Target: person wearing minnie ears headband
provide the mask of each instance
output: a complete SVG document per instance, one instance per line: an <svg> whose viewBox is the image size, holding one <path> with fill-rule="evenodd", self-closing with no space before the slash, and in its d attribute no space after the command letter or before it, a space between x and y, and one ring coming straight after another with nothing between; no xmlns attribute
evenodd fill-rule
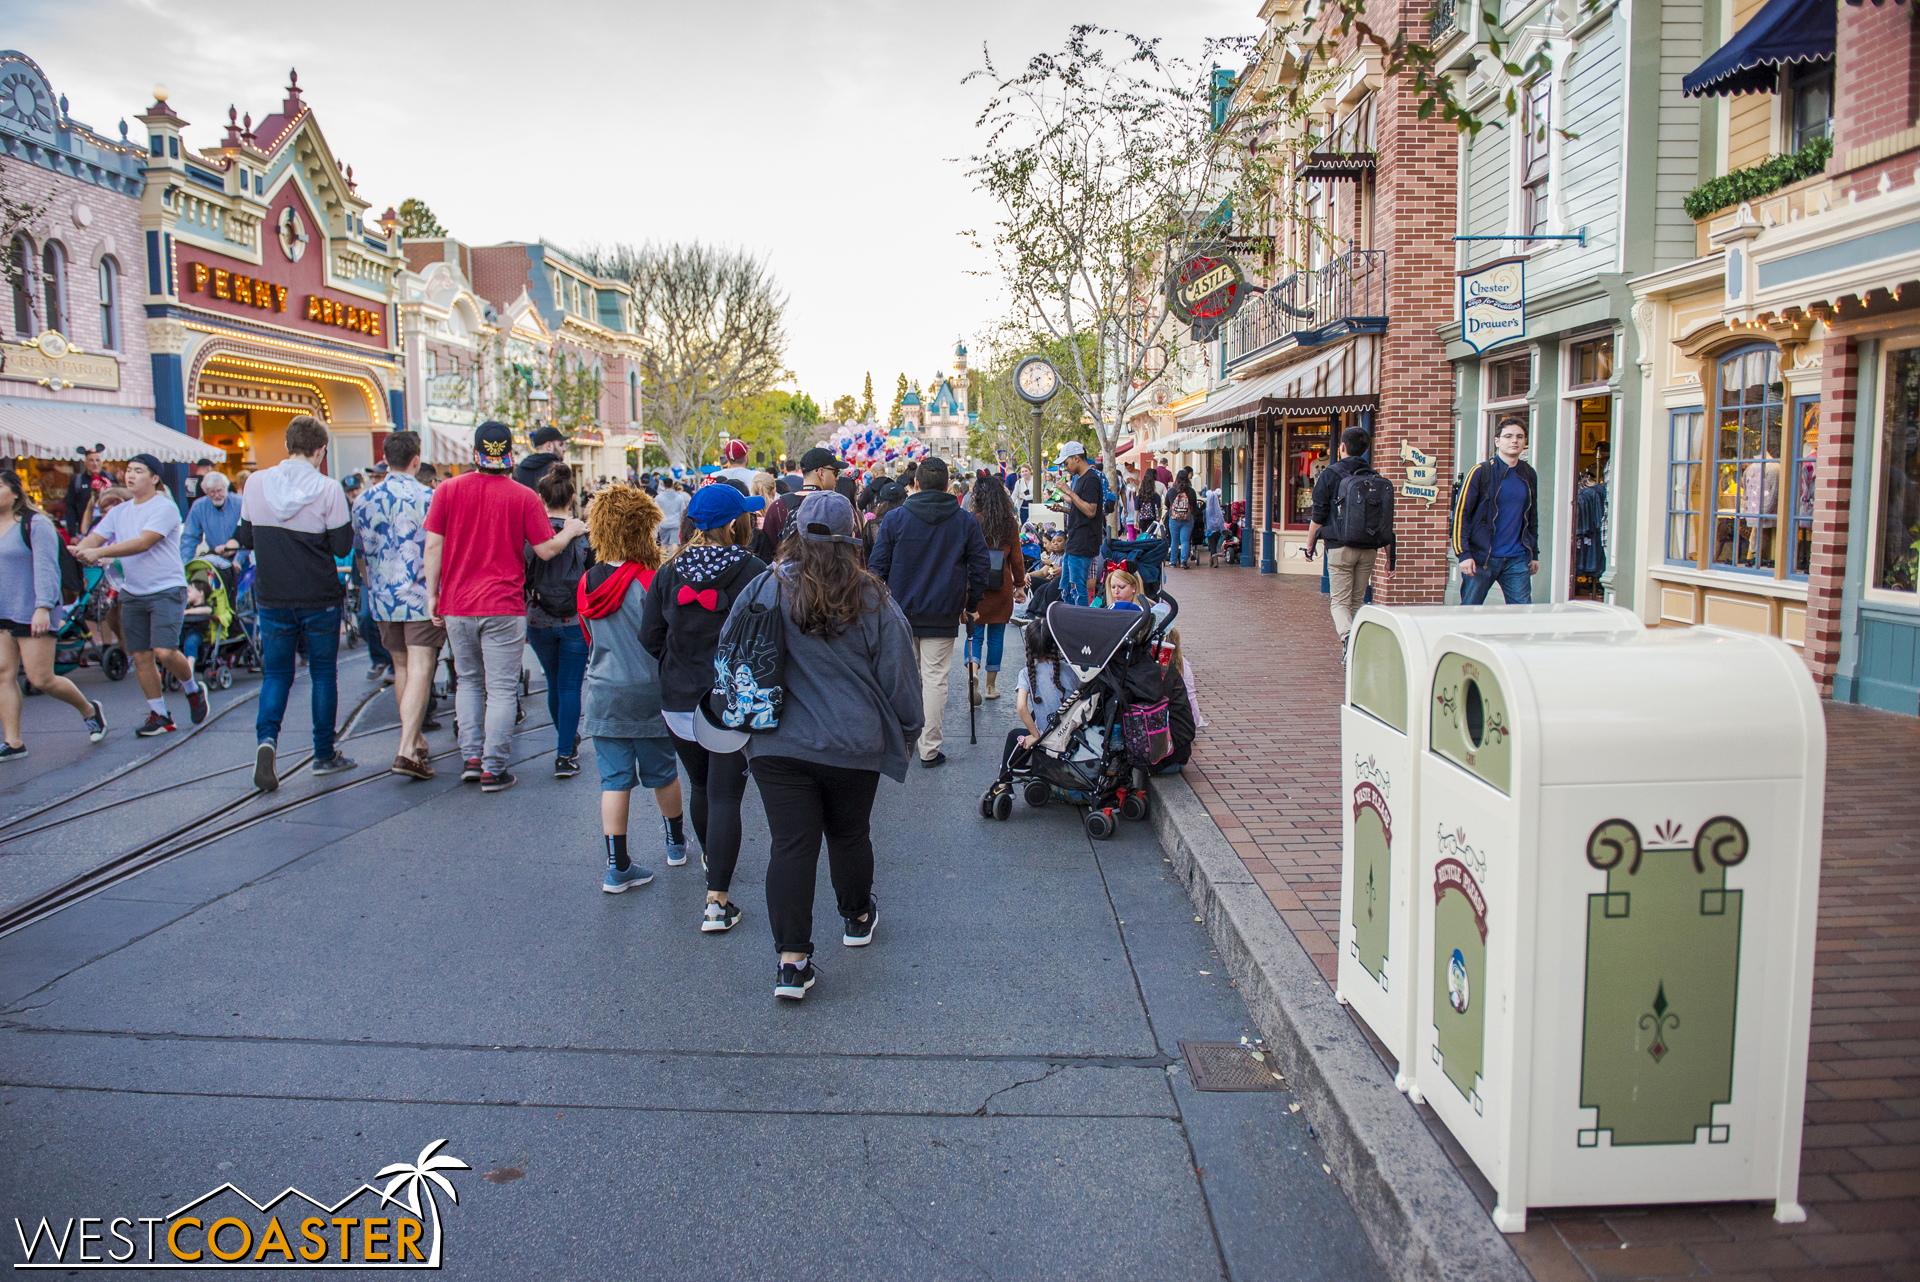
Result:
<svg viewBox="0 0 1920 1282"><path fill-rule="evenodd" d="M32 503L18 474L10 469L0 472L0 559L0 732L0 764L29 756L22 734L22 692L17 677L23 667L34 687L63 701L80 713L92 742L99 743L107 733L102 706L87 699L70 680L55 673L55 630L65 615L59 559L62 546L54 523Z"/></svg>
<svg viewBox="0 0 1920 1282"><path fill-rule="evenodd" d="M686 863L681 790L670 732L662 714L661 667L641 641L646 595L663 557L653 533L662 519L658 505L639 488L617 484L601 492L588 508L589 538L596 562L577 587L579 621L589 647L579 732L593 739L601 781L601 810L607 862L601 889L612 895L652 881L653 870L633 863L627 850L631 795L636 785L652 789L661 814L669 866Z"/></svg>
<svg viewBox="0 0 1920 1282"><path fill-rule="evenodd" d="M689 541L662 567L647 590L640 638L642 646L659 662L661 712L689 781L688 809L703 858L708 886L700 929L708 934L728 931L740 920L741 910L728 896L742 840L741 811L748 768L744 750L748 734L720 726L701 707L714 682L717 645L733 601L768 568L749 548L756 535L752 514L767 507L765 496L744 497L730 485L708 485L694 495L686 514L695 531Z"/></svg>
<svg viewBox="0 0 1920 1282"><path fill-rule="evenodd" d="M193 725L204 721L208 713L208 697L195 679L192 664L179 649L188 589L178 546L183 523L180 512L160 481L161 462L151 454L138 454L128 461L124 476L134 498L111 509L74 549L74 557L86 566L119 560L124 580L120 596L122 638L151 711L136 735L150 738L176 729L167 707L159 670L162 665L180 681Z"/></svg>
<svg viewBox="0 0 1920 1282"><path fill-rule="evenodd" d="M870 944L877 923L870 817L880 775L904 781L909 743L920 731L923 709L911 628L883 582L862 566L857 514L849 501L835 491L808 492L773 570L757 579L733 606L729 620L756 605L784 610L784 700L775 729L752 734L744 747L767 817L772 842L765 890L778 961L775 996L801 1000L816 981L812 924L817 863L824 836L846 947Z"/></svg>

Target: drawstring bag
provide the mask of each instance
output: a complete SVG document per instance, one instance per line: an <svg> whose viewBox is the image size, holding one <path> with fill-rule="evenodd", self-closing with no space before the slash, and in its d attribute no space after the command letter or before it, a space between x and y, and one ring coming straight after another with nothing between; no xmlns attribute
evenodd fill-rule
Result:
<svg viewBox="0 0 1920 1282"><path fill-rule="evenodd" d="M767 733L776 730L784 703L785 621L777 578L771 606L755 598L761 595L750 587L746 606L730 614L718 643L715 659L715 680L707 701L722 727L752 733Z"/></svg>
<svg viewBox="0 0 1920 1282"><path fill-rule="evenodd" d="M1173 752L1169 701L1164 697L1153 703L1132 705L1123 712L1122 723L1126 753L1130 764L1139 767L1154 766Z"/></svg>

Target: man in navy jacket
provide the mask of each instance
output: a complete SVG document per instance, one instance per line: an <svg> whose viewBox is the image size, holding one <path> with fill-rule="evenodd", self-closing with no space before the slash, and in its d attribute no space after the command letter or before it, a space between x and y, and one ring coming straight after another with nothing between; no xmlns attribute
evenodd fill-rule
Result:
<svg viewBox="0 0 1920 1282"><path fill-rule="evenodd" d="M1453 550L1461 569L1461 605L1481 605L1497 580L1507 604L1531 604L1531 576L1538 572L1538 476L1520 456L1528 441L1526 422L1517 416L1501 419L1495 428L1495 457L1477 464L1467 476L1455 508Z"/></svg>
<svg viewBox="0 0 1920 1282"><path fill-rule="evenodd" d="M883 580L913 629L915 654L922 682L925 720L917 747L923 766L931 768L947 760L941 749L943 716L955 641L964 613L978 606L986 590L990 554L977 520L948 492L949 468L943 458L930 457L919 462L913 490L903 505L882 518L867 568Z"/></svg>

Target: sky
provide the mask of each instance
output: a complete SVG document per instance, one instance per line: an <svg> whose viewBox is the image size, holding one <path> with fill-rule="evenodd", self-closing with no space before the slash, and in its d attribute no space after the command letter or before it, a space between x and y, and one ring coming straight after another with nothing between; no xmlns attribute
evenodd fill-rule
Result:
<svg viewBox="0 0 1920 1282"><path fill-rule="evenodd" d="M1162 37L1166 50L1196 57L1205 38L1256 32L1259 0L982 0L955 6L912 0L480 0L357 7L217 3L212 0L3 0L7 42L38 61L75 116L111 138L165 84L194 149L219 143L230 103L258 119L278 109L291 66L336 156L350 164L373 215L409 196L424 200L453 235L472 245L544 238L563 247L594 243L697 240L745 249L765 259L788 297L789 368L824 410L871 374L883 410L899 372L922 381L951 368L954 340L985 334L1004 313L993 262L960 233L992 226L993 210L965 175L986 87L960 82L989 49L1002 69L1062 44L1075 21Z"/></svg>

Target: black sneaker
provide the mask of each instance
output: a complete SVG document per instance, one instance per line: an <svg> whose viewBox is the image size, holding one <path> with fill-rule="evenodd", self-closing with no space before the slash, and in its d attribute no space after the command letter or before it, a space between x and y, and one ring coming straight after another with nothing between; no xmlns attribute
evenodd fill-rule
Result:
<svg viewBox="0 0 1920 1282"><path fill-rule="evenodd" d="M464 760L461 778L462 782L477 782L483 778L482 761L479 757Z"/></svg>
<svg viewBox="0 0 1920 1282"><path fill-rule="evenodd" d="M107 722L102 705L96 701L91 701L92 713L84 721L90 741L97 744L103 740L107 731Z"/></svg>
<svg viewBox="0 0 1920 1282"><path fill-rule="evenodd" d="M570 778L576 776L580 770L577 755L573 754L561 754L556 756L554 764L554 778Z"/></svg>
<svg viewBox="0 0 1920 1282"><path fill-rule="evenodd" d="M775 990L775 996L797 1001L804 998L808 989L814 985L817 975L812 959L808 958L804 965L783 962L779 965Z"/></svg>
<svg viewBox="0 0 1920 1282"><path fill-rule="evenodd" d="M207 717L209 705L208 700L204 687L197 686L195 690L186 694L186 698L188 703L191 723L195 725L202 723Z"/></svg>
<svg viewBox="0 0 1920 1282"><path fill-rule="evenodd" d="M261 791L270 793L277 790L278 780L275 765L276 743L271 740L258 742L256 750L256 761L253 778L254 786Z"/></svg>
<svg viewBox="0 0 1920 1282"><path fill-rule="evenodd" d="M933 768L944 764L947 760L946 754L942 751L938 751L932 756L921 759L921 763L924 768Z"/></svg>
<svg viewBox="0 0 1920 1282"><path fill-rule="evenodd" d="M322 776L346 772L357 768L357 762L336 751L328 758L314 763L312 769L313 775Z"/></svg>
<svg viewBox="0 0 1920 1282"><path fill-rule="evenodd" d="M725 904L710 902L704 905L701 929L703 933L715 933L729 931L740 920L742 913L739 907L731 901Z"/></svg>
<svg viewBox="0 0 1920 1282"><path fill-rule="evenodd" d="M423 732L433 731L437 731L443 728L443 723L436 718L430 716L425 719L422 728Z"/></svg>
<svg viewBox="0 0 1920 1282"><path fill-rule="evenodd" d="M864 920L850 917L844 918L843 945L850 947L864 947L872 942L874 928L877 923L877 902L870 894L868 911L864 916Z"/></svg>
<svg viewBox="0 0 1920 1282"><path fill-rule="evenodd" d="M496 773L482 773L480 780L481 792L499 792L511 788L517 781L516 777L509 771L504 769Z"/></svg>
<svg viewBox="0 0 1920 1282"><path fill-rule="evenodd" d="M0 762L15 761L25 759L30 755L29 750L24 744L18 747L13 746L0 741Z"/></svg>
<svg viewBox="0 0 1920 1282"><path fill-rule="evenodd" d="M147 720L134 732L140 737L153 737L174 731L176 727L171 714L161 714L150 710Z"/></svg>

